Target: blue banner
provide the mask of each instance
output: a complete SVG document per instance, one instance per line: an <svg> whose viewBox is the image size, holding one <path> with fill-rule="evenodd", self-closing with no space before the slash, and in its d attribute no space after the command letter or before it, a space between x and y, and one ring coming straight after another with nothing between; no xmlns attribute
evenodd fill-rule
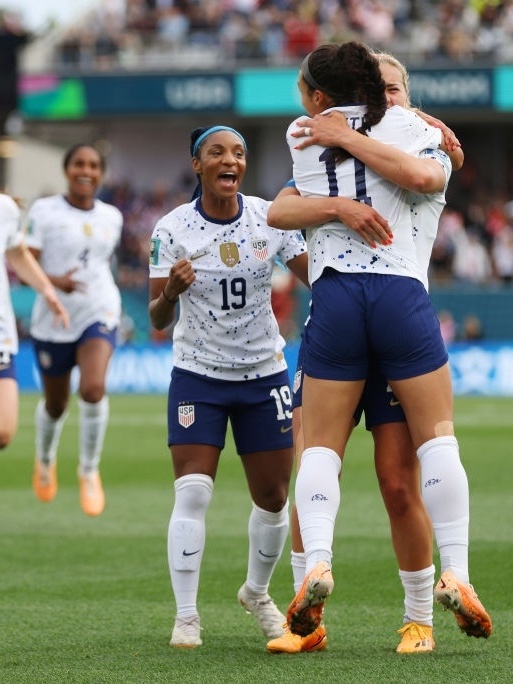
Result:
<svg viewBox="0 0 513 684"><path fill-rule="evenodd" d="M449 352L455 395L513 396L513 343L482 343L478 344L459 343L449 346ZM172 347L165 345L150 345L132 346L126 345L116 349L109 369L107 385L109 393L167 393L173 360ZM17 359L18 377L20 391L31 391L40 390L40 381L38 371L35 365L32 347L29 343L22 343ZM295 342L287 344L285 351L291 382L295 371L299 344ZM75 374L72 381L75 389L77 385L77 378Z"/></svg>

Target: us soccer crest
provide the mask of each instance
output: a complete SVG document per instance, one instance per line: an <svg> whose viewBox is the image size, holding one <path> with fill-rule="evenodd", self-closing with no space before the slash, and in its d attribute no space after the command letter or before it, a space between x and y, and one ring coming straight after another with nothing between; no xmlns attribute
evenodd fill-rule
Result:
<svg viewBox="0 0 513 684"><path fill-rule="evenodd" d="M261 261L266 261L268 257L269 252L268 247L268 239L256 239L251 242L253 252L257 259Z"/></svg>
<svg viewBox="0 0 513 684"><path fill-rule="evenodd" d="M195 419L195 409L193 404L187 404L185 405L179 405L178 410L178 420L180 425L185 428L189 427L194 423Z"/></svg>
<svg viewBox="0 0 513 684"><path fill-rule="evenodd" d="M228 243L224 243L220 245L220 255L223 263L229 267L234 267L240 260L239 256L239 252L236 243L230 242Z"/></svg>

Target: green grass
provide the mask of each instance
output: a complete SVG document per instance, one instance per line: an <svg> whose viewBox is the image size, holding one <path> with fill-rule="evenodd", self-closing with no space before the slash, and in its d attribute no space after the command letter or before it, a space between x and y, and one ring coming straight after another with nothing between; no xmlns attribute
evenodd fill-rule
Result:
<svg viewBox="0 0 513 684"><path fill-rule="evenodd" d="M65 426L59 454L59 494L52 504L40 504L30 489L33 455L33 413L37 396L22 395L20 429L14 443L0 455L1 480L0 505L0 683L5 684L76 684L184 682L305 683L504 683L513 681L512 651L513 635L513 468L511 458L513 431L513 399L459 398L456 403L457 430L471 488L471 577L494 621L494 633L488 641L468 638L457 629L453 615L435 607L436 651L427 655L399 656L394 652L402 616L402 593L389 538L388 524L374 477L369 436L359 427L352 438L344 469L342 506L337 523L334 564L336 589L326 608L329 648L321 654L269 655L255 621L239 607L235 595L245 576L247 553L246 528L250 505L241 467L230 443L222 457L207 523L207 544L203 564L199 600L204 646L192 651L172 650L168 644L174 612L166 559L166 533L173 497L171 466L166 444L165 396L111 396L111 416L102 471L107 497L106 512L98 518L86 518L79 509L76 479L77 414L75 404ZM272 595L283 610L293 594L288 545L273 578Z"/></svg>

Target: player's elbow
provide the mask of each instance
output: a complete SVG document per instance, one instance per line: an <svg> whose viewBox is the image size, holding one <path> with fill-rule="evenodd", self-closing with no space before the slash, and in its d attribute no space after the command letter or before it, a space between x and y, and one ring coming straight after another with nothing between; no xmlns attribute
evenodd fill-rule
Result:
<svg viewBox="0 0 513 684"><path fill-rule="evenodd" d="M278 211L272 202L268 210L267 217L267 221L269 226L274 228L283 229L284 227L281 220L282 214L279 210Z"/></svg>
<svg viewBox="0 0 513 684"><path fill-rule="evenodd" d="M415 192L421 194L428 194L442 191L444 187L444 179L442 175L426 170L427 171L417 174L412 180L412 186L410 189Z"/></svg>

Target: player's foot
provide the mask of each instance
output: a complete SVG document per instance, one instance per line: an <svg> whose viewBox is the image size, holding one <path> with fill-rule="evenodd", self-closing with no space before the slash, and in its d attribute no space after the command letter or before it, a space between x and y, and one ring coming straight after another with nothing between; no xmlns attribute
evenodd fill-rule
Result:
<svg viewBox="0 0 513 684"><path fill-rule="evenodd" d="M264 635L269 639L273 639L283 635L284 631L285 616L281 613L272 599L268 594L256 594L249 589L245 583L239 590L237 596L239 602L247 612L252 614L256 619Z"/></svg>
<svg viewBox="0 0 513 684"><path fill-rule="evenodd" d="M288 608L287 615L287 622L292 633L304 636L312 633L321 623L325 601L332 592L334 587L334 582L329 564L325 562L320 562L306 576L301 587Z"/></svg>
<svg viewBox="0 0 513 684"><path fill-rule="evenodd" d="M286 624L284 635L268 642L266 647L269 652L276 653L288 653L311 652L325 649L327 645L327 636L325 626L321 623L312 633L304 637L292 633Z"/></svg>
<svg viewBox="0 0 513 684"><path fill-rule="evenodd" d="M433 627L412 622L407 622L398 632L402 638L396 649L396 653L412 653L431 652L435 647L435 643L433 637Z"/></svg>
<svg viewBox="0 0 513 684"><path fill-rule="evenodd" d="M194 648L203 644L200 635L200 623L199 616L195 616L190 618L176 618L170 641L170 646L177 648Z"/></svg>
<svg viewBox="0 0 513 684"><path fill-rule="evenodd" d="M446 570L441 576L434 590L435 600L454 613L457 622L461 630L469 636L488 638L492 632L492 623L489 615L480 601L472 585L462 583L457 579L452 571Z"/></svg>
<svg viewBox="0 0 513 684"><path fill-rule="evenodd" d="M100 515L103 512L105 504L105 497L99 473L95 471L85 474L81 474L79 470L80 504L85 515L94 516Z"/></svg>
<svg viewBox="0 0 513 684"><path fill-rule="evenodd" d="M47 464L38 459L36 459L34 467L33 478L33 490L38 499L43 502L50 502L55 498L58 489L56 468L56 464L54 463Z"/></svg>

